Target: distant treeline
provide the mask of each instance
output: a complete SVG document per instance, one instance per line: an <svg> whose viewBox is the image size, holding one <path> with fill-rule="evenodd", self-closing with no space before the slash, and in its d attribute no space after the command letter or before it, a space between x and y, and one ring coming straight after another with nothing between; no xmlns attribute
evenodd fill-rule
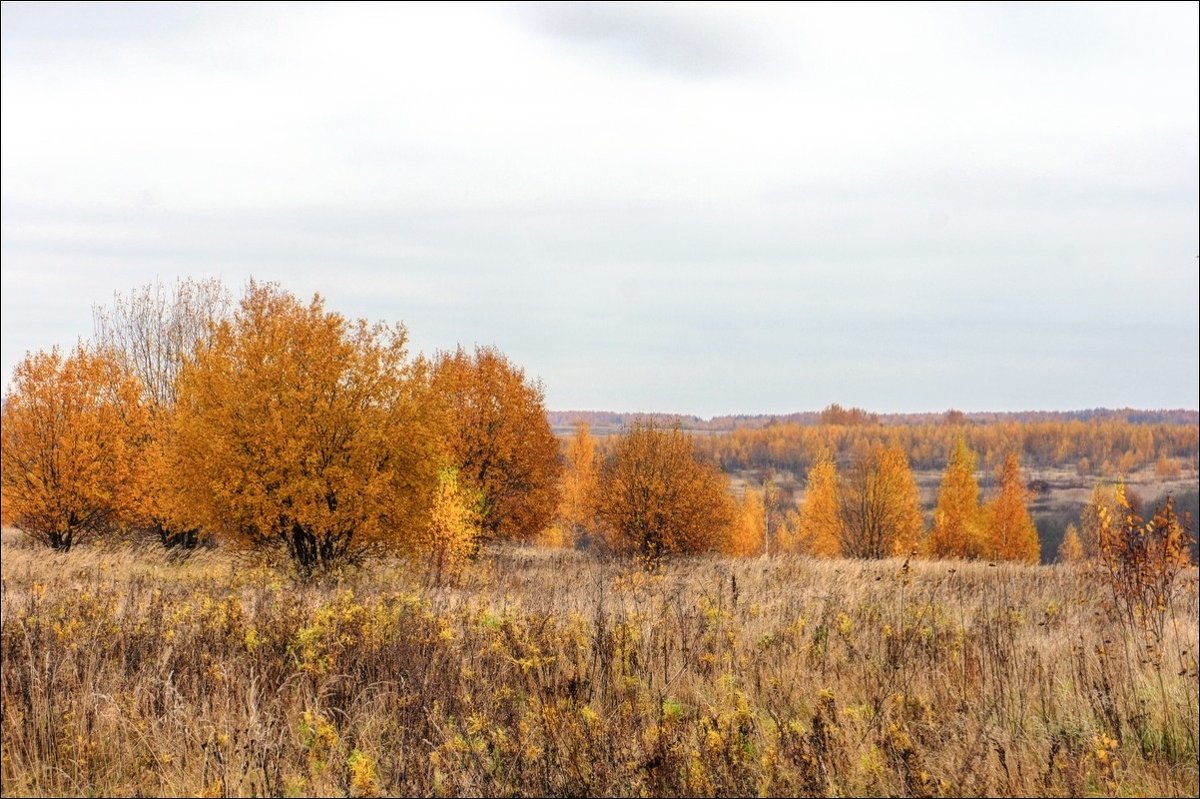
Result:
<svg viewBox="0 0 1200 799"><path fill-rule="evenodd" d="M731 416L709 419L661 414L626 414L603 412L549 412L551 424L561 434L577 421L586 421L595 433L617 432L634 421L647 420L657 424L678 424L679 428L699 433L696 446L728 471L751 469L782 469L795 472L806 471L825 450L844 463L855 451L877 445L903 447L915 469L942 469L959 434L981 457L982 467L995 468L1009 451L1017 450L1028 467L1069 467L1081 473L1116 477L1152 465L1166 478L1195 470L1200 452L1200 420L1196 411L1168 410L1097 409L1067 412L879 414L834 405L820 412L791 414L784 416Z"/></svg>
<svg viewBox="0 0 1200 799"><path fill-rule="evenodd" d="M867 424L891 426L980 424L1015 422L1113 421L1146 425L1200 425L1200 410L1168 409L1096 408L1065 411L965 412L957 410L919 413L876 413L857 408L847 408L834 404L820 411L804 411L785 414L740 414L716 416L709 418L680 414L596 411L548 411L549 422L556 429L569 429L578 421L587 421L594 434L598 429L621 428L638 421L652 422L658 426L678 425L685 430L715 432L726 432L743 428L759 429L778 425Z"/></svg>

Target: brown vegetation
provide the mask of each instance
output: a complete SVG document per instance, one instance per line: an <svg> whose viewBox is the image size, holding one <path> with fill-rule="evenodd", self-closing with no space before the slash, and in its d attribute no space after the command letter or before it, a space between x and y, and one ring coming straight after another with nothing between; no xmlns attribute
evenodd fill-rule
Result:
<svg viewBox="0 0 1200 799"><path fill-rule="evenodd" d="M1197 793L1197 616L1195 571L1178 575L1165 615L1161 670L1114 615L1111 598L1087 569L955 562L676 559L654 573L568 553L505 548L466 568L457 583L433 585L410 562L383 561L342 580L291 585L283 573L246 565L220 550L200 552L181 565L156 551L106 553L89 548L49 555L5 542L2 559L0 764L5 795L804 795L1193 795Z"/></svg>

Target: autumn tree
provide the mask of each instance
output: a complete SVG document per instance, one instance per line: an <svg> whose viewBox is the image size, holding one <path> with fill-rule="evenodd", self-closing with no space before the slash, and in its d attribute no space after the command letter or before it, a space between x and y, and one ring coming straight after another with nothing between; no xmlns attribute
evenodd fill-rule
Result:
<svg viewBox="0 0 1200 799"><path fill-rule="evenodd" d="M767 474L762 477L761 491L763 507L763 555L769 558L782 551L783 539L785 535L786 515L796 505L792 489L788 486L777 483L773 474Z"/></svg>
<svg viewBox="0 0 1200 799"><path fill-rule="evenodd" d="M1105 519L1115 518L1122 512L1117 499L1117 491L1113 486L1098 482L1093 487L1092 493L1080 516L1080 533L1085 559L1094 559L1100 556L1101 540L1106 524ZM1124 501L1128 504L1128 497L1123 488L1122 492L1125 497Z"/></svg>
<svg viewBox="0 0 1200 799"><path fill-rule="evenodd" d="M942 414L942 424L954 427L960 427L968 423L967 415L962 411L957 409L949 409Z"/></svg>
<svg viewBox="0 0 1200 799"><path fill-rule="evenodd" d="M1158 477L1169 480L1178 479L1182 473L1182 467L1178 459L1174 458L1169 458L1164 455L1159 457L1155 464L1155 473Z"/></svg>
<svg viewBox="0 0 1200 799"><path fill-rule="evenodd" d="M551 522L559 505L561 467L558 443L547 420L541 384L527 380L523 372L494 347L476 347L472 354L460 347L456 351L439 354L434 371L434 389L449 414L448 442L451 458L464 484L482 496L481 528L485 538L530 541Z"/></svg>
<svg viewBox="0 0 1200 799"><path fill-rule="evenodd" d="M737 557L749 557L765 554L767 511L764 490L747 486L740 501L736 503L732 523L722 548L725 553Z"/></svg>
<svg viewBox="0 0 1200 799"><path fill-rule="evenodd" d="M1022 479L1019 454L1011 452L997 471L998 489L996 496L984 507L983 516L987 540L986 556L998 559L1037 563L1040 557L1040 544L1037 529L1027 508L1027 490Z"/></svg>
<svg viewBox="0 0 1200 799"><path fill-rule="evenodd" d="M639 555L653 561L665 554L702 552L720 548L729 533L734 514L728 479L714 464L697 456L690 438L677 428L666 430L636 422L619 440L602 471L599 496L599 514L610 548L617 553Z"/></svg>
<svg viewBox="0 0 1200 799"><path fill-rule="evenodd" d="M904 451L898 447L886 447L877 444L859 453L845 473L838 490L842 529L841 549L844 556L860 558L882 558L911 553L915 547L922 531L923 521L919 505L919 491Z"/></svg>
<svg viewBox="0 0 1200 799"><path fill-rule="evenodd" d="M354 322L326 309L319 295L306 304L274 285L251 283L232 319L223 322L180 372L172 451L173 467L181 479L182 510L188 522L215 532L220 539L238 547L282 547L302 576L330 569L382 549L412 551L424 530L443 459L423 362L408 359L404 326Z"/></svg>
<svg viewBox="0 0 1200 799"><path fill-rule="evenodd" d="M464 487L458 479L457 471L450 466L440 469L437 478L437 486L433 496L426 534L419 548L427 553L431 576L435 584L441 582L443 578L456 576L467 562L477 552L479 532L478 523L480 501L478 496Z"/></svg>
<svg viewBox="0 0 1200 799"><path fill-rule="evenodd" d="M798 505L780 510L776 529L772 554L782 553L793 554L806 552L801 536L801 525Z"/></svg>
<svg viewBox="0 0 1200 799"><path fill-rule="evenodd" d="M836 464L828 451L824 451L808 472L805 492L799 511L798 545L801 551L819 557L836 557L840 555L845 534L838 491L839 478Z"/></svg>
<svg viewBox="0 0 1200 799"><path fill-rule="evenodd" d="M1083 474L1116 472L1118 465L1152 466L1161 458L1168 473L1173 471L1172 459L1188 467L1196 462L1198 434L1193 412L1168 415L1169 420L1153 424L1136 416L1124 419L1101 417L1090 419L1041 419L1042 414L971 415L970 419L954 411L943 414L904 415L887 418L834 405L821 412L777 419L714 420L707 424L734 425L732 430L712 428L716 434L704 437L698 444L728 470L775 468L799 471L808 469L822 448L828 448L840 462L850 457L858 446L873 443L903 446L914 468L943 469L957 438L962 437L988 468L998 467L1009 450L1017 446L1025 463L1040 466L1080 466Z"/></svg>
<svg viewBox="0 0 1200 799"><path fill-rule="evenodd" d="M79 346L64 358L58 349L28 355L17 365L0 414L0 450L4 515L30 537L55 549L66 551L86 538L110 533L135 522L144 513L144 498L138 489L145 483L143 450L149 433L149 421L138 380L110 355Z"/></svg>
<svg viewBox="0 0 1200 799"><path fill-rule="evenodd" d="M206 341L218 321L228 316L231 305L229 290L217 279L197 280L189 278L178 280L172 288L158 282L135 289L126 294L116 293L110 306L93 307L94 338L98 346L119 359L125 368L140 379L145 403L149 411L152 434L143 455L146 461L144 492L147 502L145 523L165 547L195 548L205 537L200 529L180 522L175 493L177 477L168 466L167 453L176 401L176 385L179 372L201 344Z"/></svg>
<svg viewBox="0 0 1200 799"><path fill-rule="evenodd" d="M858 407L845 408L839 404L833 403L821 411L819 418L822 425L854 426L877 422L878 416Z"/></svg>
<svg viewBox="0 0 1200 799"><path fill-rule="evenodd" d="M1078 528L1074 523L1070 523L1067 527L1057 553L1058 563L1078 563L1084 559L1084 550L1082 540Z"/></svg>
<svg viewBox="0 0 1200 799"><path fill-rule="evenodd" d="M932 528L927 544L929 554L941 558L978 558L987 556L987 543L982 524L978 482L975 477L976 455L968 446L964 438L958 437L951 451L939 490Z"/></svg>
<svg viewBox="0 0 1200 799"><path fill-rule="evenodd" d="M562 474L562 487L559 513L560 521L566 533L566 544L572 546L591 537L595 529L599 463L596 442L586 422L576 422L574 434L567 444L566 464Z"/></svg>

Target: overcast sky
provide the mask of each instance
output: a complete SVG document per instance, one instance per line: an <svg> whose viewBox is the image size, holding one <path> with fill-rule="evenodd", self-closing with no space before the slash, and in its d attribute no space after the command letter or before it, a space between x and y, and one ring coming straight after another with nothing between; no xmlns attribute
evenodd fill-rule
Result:
<svg viewBox="0 0 1200 799"><path fill-rule="evenodd" d="M549 408L721 413L814 410L836 401L881 411L1200 407L1197 255L1200 251L1198 4L892 6L611 5L195 6L4 3L2 14L2 366L6 381L23 353L90 334L92 305L155 279L217 276L239 290L249 276L279 281L299 295L319 292L346 315L404 321L415 348L428 353L461 342L495 344L544 384Z"/></svg>

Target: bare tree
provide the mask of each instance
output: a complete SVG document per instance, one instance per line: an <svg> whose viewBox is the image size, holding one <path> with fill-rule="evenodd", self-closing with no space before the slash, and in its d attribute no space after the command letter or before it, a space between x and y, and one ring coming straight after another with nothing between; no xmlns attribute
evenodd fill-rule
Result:
<svg viewBox="0 0 1200 799"><path fill-rule="evenodd" d="M197 280L189 278L177 280L172 288L159 281L132 290L127 294L115 293L111 306L93 306L94 336L98 350L109 354L140 382L143 402L149 410L151 441L142 454L146 461L146 497L145 526L168 548L194 549L206 539L205 534L193 524L181 522L173 509L176 487L169 473L167 451L177 395L176 381L185 364L192 360L199 345L210 337L217 323L229 316L232 300L229 290L217 279Z"/></svg>
<svg viewBox="0 0 1200 799"><path fill-rule="evenodd" d="M197 344L208 337L212 324L228 316L232 302L229 290L217 279L198 280L187 278L177 280L173 288L158 281L132 290L127 294L115 293L111 306L93 306L94 338L99 348L111 351L143 384L147 399L156 409L172 408L175 402L175 380L183 364L192 354Z"/></svg>

